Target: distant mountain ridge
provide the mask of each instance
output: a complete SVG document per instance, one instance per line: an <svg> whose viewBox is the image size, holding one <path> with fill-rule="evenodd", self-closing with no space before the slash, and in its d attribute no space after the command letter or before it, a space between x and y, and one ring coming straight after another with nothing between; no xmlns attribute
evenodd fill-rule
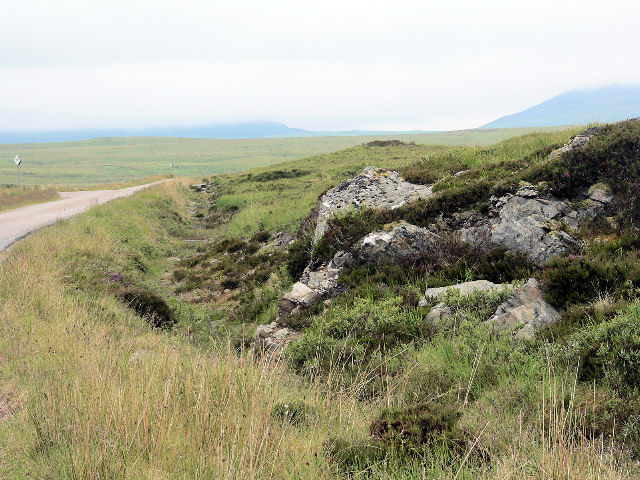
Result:
<svg viewBox="0 0 640 480"><path fill-rule="evenodd" d="M222 124L207 126L185 127L159 127L132 129L87 129L65 130L29 131L0 131L0 144L38 143L51 142L63 142L85 140L108 137L163 137L231 139L277 138L296 137L345 136L432 133L428 131L368 131L364 130L342 131L311 131L290 127L280 122L245 122L243 123Z"/></svg>
<svg viewBox="0 0 640 480"><path fill-rule="evenodd" d="M640 116L640 86L626 86L612 85L607 87L585 90L574 90L559 95L539 104L515 114L504 116L484 125L479 128L502 128L570 125L581 125L593 123L606 123L619 121Z"/></svg>

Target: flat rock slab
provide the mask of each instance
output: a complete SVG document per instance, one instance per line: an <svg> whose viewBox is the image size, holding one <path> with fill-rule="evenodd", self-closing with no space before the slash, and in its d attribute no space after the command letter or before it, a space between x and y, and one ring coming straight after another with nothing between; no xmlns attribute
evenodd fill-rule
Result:
<svg viewBox="0 0 640 480"><path fill-rule="evenodd" d="M325 232L329 218L340 213L346 213L354 209L365 207L380 210L386 210L398 208L409 202L422 198L426 198L432 195L433 186L418 185L405 181L397 172L380 169L369 166L364 169L362 173L341 183L328 191L320 200L318 219L314 236L314 244L318 242Z"/></svg>
<svg viewBox="0 0 640 480"><path fill-rule="evenodd" d="M445 297L449 291L456 291L463 295L469 295L475 292L484 292L497 290L501 290L504 286L501 284L496 284L486 280L478 280L476 281L465 282L456 285L433 288L428 288L425 293L425 297L424 301L426 302L426 299L437 299L439 300Z"/></svg>

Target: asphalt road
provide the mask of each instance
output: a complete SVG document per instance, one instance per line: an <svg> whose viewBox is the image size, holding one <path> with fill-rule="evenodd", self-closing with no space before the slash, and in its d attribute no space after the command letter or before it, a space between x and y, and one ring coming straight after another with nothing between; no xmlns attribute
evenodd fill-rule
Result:
<svg viewBox="0 0 640 480"><path fill-rule="evenodd" d="M0 253L14 243L41 228L54 224L61 219L67 219L77 215L94 206L102 204L114 199L126 197L152 186L168 181L162 180L157 182L116 190L100 190L90 191L60 192L61 199L49 202L32 205L11 210L0 213Z"/></svg>

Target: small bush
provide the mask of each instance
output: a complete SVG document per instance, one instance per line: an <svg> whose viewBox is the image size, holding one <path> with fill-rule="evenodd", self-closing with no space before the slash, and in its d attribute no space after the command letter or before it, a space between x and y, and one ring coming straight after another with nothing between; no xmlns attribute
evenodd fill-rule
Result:
<svg viewBox="0 0 640 480"><path fill-rule="evenodd" d="M350 441L340 438L333 438L326 442L323 447L325 456L339 468L343 473L352 474L356 472L365 472L374 464L381 462L385 459L387 453L385 449L370 442L356 442Z"/></svg>
<svg viewBox="0 0 640 480"><path fill-rule="evenodd" d="M246 247L247 242L241 239L237 238L233 238L231 239L225 239L219 242L213 246L213 250L220 253L225 252L233 253L238 251Z"/></svg>
<svg viewBox="0 0 640 480"><path fill-rule="evenodd" d="M603 256L594 257L574 256L554 258L544 271L542 277L547 301L553 305L562 308L572 304L586 303L596 298L600 292L612 293L620 285L624 283L627 273L622 262Z"/></svg>
<svg viewBox="0 0 640 480"><path fill-rule="evenodd" d="M172 277L175 281L179 282L181 281L188 276L190 272L188 269L184 268L178 268L172 273Z"/></svg>
<svg viewBox="0 0 640 480"><path fill-rule="evenodd" d="M234 278L227 277L221 281L221 287L225 289L233 290L237 289L240 285L240 281L238 279Z"/></svg>
<svg viewBox="0 0 640 480"><path fill-rule="evenodd" d="M298 279L311 260L313 247L312 246L312 239L311 235L307 234L299 237L289 246L287 257L287 270L292 279Z"/></svg>
<svg viewBox="0 0 640 480"><path fill-rule="evenodd" d="M463 433L456 425L462 413L449 407L433 403L423 403L418 405L406 408L395 408L385 409L378 418L370 426L371 435L380 440L383 445L404 450L420 452L426 449L436 449L459 455L465 452L467 443Z"/></svg>
<svg viewBox="0 0 640 480"><path fill-rule="evenodd" d="M349 251L360 240L370 232L382 226L378 219L379 213L371 209L361 209L352 213L342 216L335 217L329 220L327 227L323 236L318 242L314 251L314 257L324 260L329 260L340 250Z"/></svg>
<svg viewBox="0 0 640 480"><path fill-rule="evenodd" d="M287 350L287 356L292 364L297 370L312 374L328 372L333 366L350 363L354 368L359 368L377 351L390 351L397 346L417 340L424 336L427 331L421 316L414 310L406 310L401 307L402 297L388 297L376 302L366 298L356 298L351 305L338 305L329 309L325 315L315 318L300 340L291 344Z"/></svg>
<svg viewBox="0 0 640 480"><path fill-rule="evenodd" d="M270 237L271 233L265 230L261 230L254 234L251 238L251 242L264 243L268 241Z"/></svg>
<svg viewBox="0 0 640 480"><path fill-rule="evenodd" d="M139 315L149 320L154 327L161 328L170 328L176 323L171 310L167 304L161 297L146 289L135 286L128 286L120 289L116 295L131 308L135 310Z"/></svg>
<svg viewBox="0 0 640 480"><path fill-rule="evenodd" d="M606 299L605 301L597 301L593 303L585 304L570 305L558 321L553 323L542 330L539 335L543 338L550 339L559 339L574 332L578 329L590 323L597 324L610 320L615 317L617 313L625 308L629 304L623 300L610 300Z"/></svg>
<svg viewBox="0 0 640 480"><path fill-rule="evenodd" d="M577 353L579 361L579 374L581 380L591 381L596 380L604 381L613 388L621 392L628 392L640 386L640 307L636 304L626 313L620 315L608 322L604 322L600 324L579 332L571 339L572 350Z"/></svg>

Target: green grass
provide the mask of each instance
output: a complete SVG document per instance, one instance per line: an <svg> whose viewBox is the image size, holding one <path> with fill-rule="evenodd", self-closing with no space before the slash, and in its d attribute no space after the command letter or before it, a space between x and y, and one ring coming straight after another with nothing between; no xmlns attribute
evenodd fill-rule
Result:
<svg viewBox="0 0 640 480"><path fill-rule="evenodd" d="M192 246L182 242L200 229L189 217L190 194L175 182L94 209L82 216L41 231L5 252L0 263L0 374L3 380L0 389L0 475L4 478L148 478L339 479L355 464L355 478L561 478L567 467L579 478L589 478L589 473L616 479L627 466L612 459L597 443L577 442L562 422L564 403L550 400L548 412L540 406L542 391L550 398L562 398L564 383L545 373L546 357L513 348L506 338L482 348L487 339L468 322L467 334L455 338L446 332L420 350L408 350L403 362L383 356L382 368L394 377L362 376L352 390L336 389L333 381L308 383L281 364L264 364L226 347L225 338L204 348L194 343L187 327L168 333L156 330L117 299L116 286L106 281L109 273L118 272L128 281L167 295L162 279L170 264L168 256L188 254ZM391 448L384 451L384 461L370 463L360 445L367 448L368 426L385 408L401 407L406 398L452 386L470 392L471 406L464 406L465 394L459 395L460 426L471 441L479 434L477 447L492 454L490 463L472 454L468 460L454 452L410 454ZM527 430L518 431L518 405L538 405L527 410L530 419ZM283 403L305 412L304 422L282 416ZM371 382L377 383L380 396L365 400L359 393ZM371 305L384 318L385 301ZM472 301L460 306L470 313L477 310ZM523 394L532 396L526 403L518 404ZM341 440L332 454L331 439ZM486 418L496 419L483 432Z"/></svg>
<svg viewBox="0 0 640 480"><path fill-rule="evenodd" d="M257 322L271 322L278 295L294 281L286 274L284 248L268 244L271 232L296 230L323 191L359 171L365 165L399 168L417 175L425 168L439 180L462 168L490 166L471 176L478 181L545 146L567 141L572 130L519 137L485 148L408 145L352 148L242 173L215 176L215 194L192 193L180 179L91 210L86 214L41 231L12 247L0 261L0 478L264 478L505 479L634 478L638 468L619 444L635 445L640 437L634 416L637 378L625 375L627 364L637 370L637 355L625 348L638 345L639 306L603 317L604 325L578 324L560 341L514 342L510 336L490 334L481 324L504 298L505 292L449 297L454 317L436 326L425 325L417 299L428 277L444 267L434 263L434 271L353 272L351 291L309 315L302 341L289 347L294 368L284 362L264 363L242 348ZM169 332L155 329L120 300L117 293L126 285L141 287L168 301L178 324ZM586 381L575 370L581 358L590 367ZM616 424L617 414L624 414L624 431L610 429ZM225 293L222 280L237 280L237 286ZM637 291L629 290L628 304L637 302ZM446 189L465 187L445 180ZM468 275L482 274L469 266ZM186 240L213 239L202 244ZM594 342L607 348L592 349Z"/></svg>
<svg viewBox="0 0 640 480"><path fill-rule="evenodd" d="M56 190L50 188L34 186L26 186L20 190L14 186L7 185L5 186L0 186L0 212L6 210L17 208L33 204L54 200L58 198L58 194Z"/></svg>
<svg viewBox="0 0 640 480"><path fill-rule="evenodd" d="M52 185L85 185L109 182L121 182L155 175L206 176L219 173L243 171L254 167L287 161L343 149L378 138L397 138L409 142L450 145L482 145L494 143L502 139L535 129L506 129L484 130L477 129L429 134L389 136L361 136L234 140L167 138L106 138L84 141L53 143L0 145L0 157L8 160L0 163L0 183L17 183L15 166L9 161L18 152L23 159L23 184ZM177 168L170 169L169 162L174 162ZM535 131L553 130L548 128Z"/></svg>

